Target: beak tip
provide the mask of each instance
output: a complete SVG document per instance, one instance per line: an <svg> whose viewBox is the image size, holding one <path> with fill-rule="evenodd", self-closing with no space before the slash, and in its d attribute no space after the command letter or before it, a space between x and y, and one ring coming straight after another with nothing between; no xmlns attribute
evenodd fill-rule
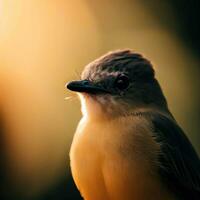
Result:
<svg viewBox="0 0 200 200"><path fill-rule="evenodd" d="M66 83L65 86L66 89L68 89L68 83Z"/></svg>
<svg viewBox="0 0 200 200"><path fill-rule="evenodd" d="M72 86L71 88L72 84L71 83L73 82L68 82L65 84L65 88L69 90L72 90Z"/></svg>

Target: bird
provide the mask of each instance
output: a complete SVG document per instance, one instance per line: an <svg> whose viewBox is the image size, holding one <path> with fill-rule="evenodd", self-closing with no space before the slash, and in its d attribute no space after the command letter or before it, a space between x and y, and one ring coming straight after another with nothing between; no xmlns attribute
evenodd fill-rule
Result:
<svg viewBox="0 0 200 200"><path fill-rule="evenodd" d="M155 75L155 71L151 62L141 54L137 53L130 49L123 49L109 52L85 66L80 80L74 80L66 84L67 89L77 93L80 99L81 105L82 117L78 125L74 135L70 151L70 165L74 181L82 196L86 200L171 200L195 200L200 199L200 161L198 155L190 141L170 111L168 104L161 87Z"/></svg>

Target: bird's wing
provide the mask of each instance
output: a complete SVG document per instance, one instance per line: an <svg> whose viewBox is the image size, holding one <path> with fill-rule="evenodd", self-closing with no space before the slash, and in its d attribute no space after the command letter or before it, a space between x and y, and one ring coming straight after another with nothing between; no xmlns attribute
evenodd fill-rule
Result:
<svg viewBox="0 0 200 200"><path fill-rule="evenodd" d="M161 152L159 156L159 160L160 164L159 169L160 175L164 182L169 188L171 190L178 195L180 199L190 199L195 200L200 199L200 162L199 158L192 145L182 130L174 120L167 117L161 114L151 112L144 115L146 119L151 121L152 126L153 130L153 135L156 141L160 143L161 147Z"/></svg>

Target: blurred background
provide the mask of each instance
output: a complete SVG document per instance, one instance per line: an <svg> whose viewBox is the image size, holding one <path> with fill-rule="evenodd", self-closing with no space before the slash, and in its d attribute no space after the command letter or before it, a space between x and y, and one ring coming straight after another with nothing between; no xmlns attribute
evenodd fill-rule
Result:
<svg viewBox="0 0 200 200"><path fill-rule="evenodd" d="M199 90L200 82L200 37L200 15L199 11L200 1L196 0L147 0L77 0L73 1L63 0L0 0L0 200L48 200L81 199L75 187L70 174L69 165L69 149L76 126L81 116L79 103L77 99L65 100L65 97L71 95L64 86L67 81L77 78L86 64L108 51L123 48L129 48L141 53L152 61L172 112L194 145L197 151L200 152L200 98Z"/></svg>

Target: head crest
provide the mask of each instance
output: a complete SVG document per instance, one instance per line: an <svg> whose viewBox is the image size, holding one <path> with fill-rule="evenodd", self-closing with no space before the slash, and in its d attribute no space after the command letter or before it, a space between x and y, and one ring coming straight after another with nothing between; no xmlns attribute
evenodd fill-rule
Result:
<svg viewBox="0 0 200 200"><path fill-rule="evenodd" d="M128 49L124 50L120 50L112 51L106 54L95 60L88 65L86 67L82 75L83 80L84 79L91 78L96 75L101 73L108 72L108 73L115 72L119 72L128 73L132 76L137 79L145 80L154 78L154 71L152 65L149 60L145 58L140 54L134 52Z"/></svg>

